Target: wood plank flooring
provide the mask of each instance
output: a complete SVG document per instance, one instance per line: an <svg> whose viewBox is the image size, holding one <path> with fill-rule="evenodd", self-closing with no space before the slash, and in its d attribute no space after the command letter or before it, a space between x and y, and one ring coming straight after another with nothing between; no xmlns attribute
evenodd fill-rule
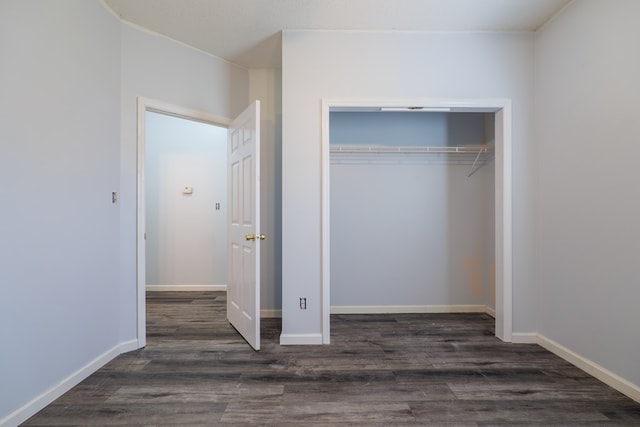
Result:
<svg viewBox="0 0 640 427"><path fill-rule="evenodd" d="M332 344L327 346L279 346L280 321L275 319L263 319L261 352L254 352L227 323L225 316L225 294L213 292L149 292L147 302L147 347L118 357L30 419L24 424L33 426L152 425L175 425L406 426L410 425L451 426L545 425L550 426L640 426L640 405L559 358L536 345L504 344L493 336L494 320L485 314L332 315Z"/></svg>

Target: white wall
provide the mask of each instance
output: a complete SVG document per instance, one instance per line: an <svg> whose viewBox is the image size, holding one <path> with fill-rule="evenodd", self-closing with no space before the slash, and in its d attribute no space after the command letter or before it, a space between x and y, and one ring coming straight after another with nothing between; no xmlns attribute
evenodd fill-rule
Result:
<svg viewBox="0 0 640 427"><path fill-rule="evenodd" d="M441 34L284 31L283 36L283 140L282 144L283 220L283 335L321 334L321 192L320 108L322 98L364 97L369 98L509 98L513 100L514 271L513 288L514 332L530 332L535 330L535 308L530 304L533 297L532 206L531 172L529 165L532 96L533 38L527 35L505 34ZM307 297L308 310L299 310L298 297Z"/></svg>
<svg viewBox="0 0 640 427"><path fill-rule="evenodd" d="M137 162L136 117L136 100L138 96L156 99L176 105L229 118L233 118L249 104L249 76L246 70L163 37L143 32L124 23L121 27L122 72L121 105L122 133L120 167L121 191L121 226L120 230L121 252L120 262L121 270L120 320L121 326L121 339L126 340L136 338L136 306L136 181Z"/></svg>
<svg viewBox="0 0 640 427"><path fill-rule="evenodd" d="M220 127L147 111L145 120L146 248L146 284L177 289L195 285L226 286L227 192L227 129ZM185 186L192 187L192 194L182 194ZM220 203L220 209L216 210L216 203Z"/></svg>
<svg viewBox="0 0 640 427"><path fill-rule="evenodd" d="M640 299L640 227L640 170L637 165L640 154L640 117L637 100L640 96L640 52L638 48L640 3L635 0L580 0L572 3L566 11L537 35L535 42L536 133L537 187L536 229L538 332L640 387L640 312L637 304Z"/></svg>
<svg viewBox="0 0 640 427"><path fill-rule="evenodd" d="M1 219L0 226L0 420L12 424L22 421L25 413L9 415L52 388L60 386L63 380L121 342L118 323L119 310L119 205L111 204L111 191L119 191L120 85L120 23L97 2L75 1L16 1L0 1L0 180ZM49 402L35 400L35 408Z"/></svg>

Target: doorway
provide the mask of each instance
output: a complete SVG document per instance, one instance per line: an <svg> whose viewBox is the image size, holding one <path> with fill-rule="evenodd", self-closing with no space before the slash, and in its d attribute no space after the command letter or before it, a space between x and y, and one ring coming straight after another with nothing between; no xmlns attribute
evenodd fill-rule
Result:
<svg viewBox="0 0 640 427"><path fill-rule="evenodd" d="M146 344L146 309L147 257L146 244L147 216L146 207L147 191L145 179L146 173L146 155L147 113L150 112L207 124L227 129L232 120L200 111L194 110L152 99L139 97L137 111L138 145L138 163L137 167L138 173L137 198L137 326L138 346L143 348ZM184 184L180 196L189 197L188 191L198 191L189 184ZM184 187L192 187L191 189L185 189Z"/></svg>
<svg viewBox="0 0 640 427"><path fill-rule="evenodd" d="M512 337L511 274L511 133L511 104L509 100L355 100L324 100L322 111L322 302L322 327L323 343L328 344L330 340L330 315L331 311L330 296L331 275L330 256L330 236L331 232L330 219L330 116L332 112L354 112L378 111L385 109L396 111L407 111L419 109L422 111L447 112L489 113L495 116L495 172L493 180L495 196L495 234L494 238L495 280L495 298L496 336L504 341L510 342Z"/></svg>
<svg viewBox="0 0 640 427"><path fill-rule="evenodd" d="M227 129L210 124L148 111L145 117L145 135L146 263L146 291L226 291L227 185L226 159L227 155Z"/></svg>

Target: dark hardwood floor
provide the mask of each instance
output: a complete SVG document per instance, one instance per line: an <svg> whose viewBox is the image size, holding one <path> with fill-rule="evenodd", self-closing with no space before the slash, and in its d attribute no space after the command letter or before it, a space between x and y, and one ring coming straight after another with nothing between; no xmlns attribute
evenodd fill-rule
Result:
<svg viewBox="0 0 640 427"><path fill-rule="evenodd" d="M391 426L415 425L438 426L487 426L491 425L578 426L640 425L640 405L540 347L536 345L504 344L493 336L494 320L485 314L332 315L332 344L327 346L279 346L280 321L275 319L262 319L262 351L254 352L225 321L225 293L148 293L148 347L118 357L30 419L24 425L88 426L93 425L279 425L330 426L334 425Z"/></svg>

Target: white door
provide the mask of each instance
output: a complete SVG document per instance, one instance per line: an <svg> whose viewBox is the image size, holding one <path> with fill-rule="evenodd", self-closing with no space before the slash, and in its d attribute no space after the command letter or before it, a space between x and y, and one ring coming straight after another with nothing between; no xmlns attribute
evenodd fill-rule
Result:
<svg viewBox="0 0 640 427"><path fill-rule="evenodd" d="M228 182L229 205L228 218L228 259L227 282L227 318L234 327L255 350L260 350L260 243L264 236L260 231L260 134L260 102L256 101L231 123L228 134L228 156L227 165L229 177Z"/></svg>

